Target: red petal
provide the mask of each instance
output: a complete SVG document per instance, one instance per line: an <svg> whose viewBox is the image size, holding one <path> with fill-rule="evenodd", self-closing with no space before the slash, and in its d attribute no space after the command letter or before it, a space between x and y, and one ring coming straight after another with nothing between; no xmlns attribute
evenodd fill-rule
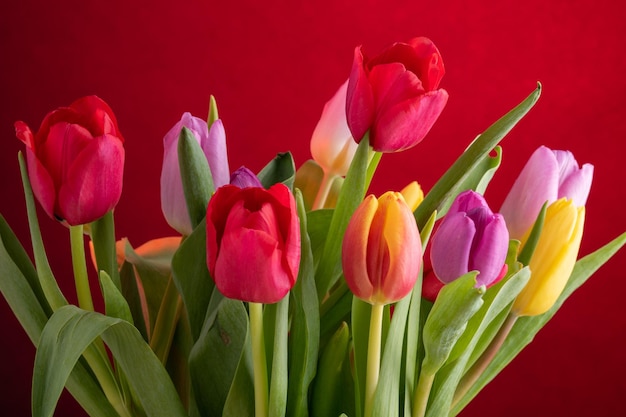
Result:
<svg viewBox="0 0 626 417"><path fill-rule="evenodd" d="M358 144L373 123L375 108L374 96L368 79L368 75L364 65L364 58L360 46L355 49L353 64L348 86L346 102L346 112L347 122L353 137Z"/></svg>

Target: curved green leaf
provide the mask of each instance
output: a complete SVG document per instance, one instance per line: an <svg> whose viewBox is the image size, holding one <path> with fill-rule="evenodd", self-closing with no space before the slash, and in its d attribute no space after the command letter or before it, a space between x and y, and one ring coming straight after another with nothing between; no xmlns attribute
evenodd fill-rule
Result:
<svg viewBox="0 0 626 417"><path fill-rule="evenodd" d="M166 371L134 326L123 320L109 317L94 312L89 312L70 305L57 309L42 331L39 347L36 353L33 380L33 417L47 417L52 416L63 387L82 354L99 335L106 344L126 377L128 382L145 412L150 417L173 417L186 415L177 393Z"/></svg>
<svg viewBox="0 0 626 417"><path fill-rule="evenodd" d="M295 163L292 155L289 151L285 153L280 153L267 164L257 175L264 188L268 188L277 183L283 183L292 190L295 178Z"/></svg>

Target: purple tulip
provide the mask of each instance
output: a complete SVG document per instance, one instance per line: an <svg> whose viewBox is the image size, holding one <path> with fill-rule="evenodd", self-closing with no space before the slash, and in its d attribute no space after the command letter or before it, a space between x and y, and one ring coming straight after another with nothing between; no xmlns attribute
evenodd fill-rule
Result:
<svg viewBox="0 0 626 417"><path fill-rule="evenodd" d="M511 238L521 240L526 233L534 223L544 203L550 204L563 197L573 200L575 206L580 207L585 205L590 190L594 167L590 164L584 164L581 168L571 152L558 150L554 151L542 145L532 155L520 173L504 202L500 211L506 220Z"/></svg>
<svg viewBox="0 0 626 417"><path fill-rule="evenodd" d="M263 188L263 186L258 178L254 173L244 166L242 166L232 173L230 177L230 184L236 186L240 188L257 187Z"/></svg>
<svg viewBox="0 0 626 417"><path fill-rule="evenodd" d="M215 188L229 183L229 169L227 157L225 133L221 120L216 120L209 129L205 121L186 112L181 119L164 137L164 156L161 177L161 200L162 210L169 225L183 235L188 235L192 232L192 228L186 203L183 188L178 158L178 141L181 130L184 126L191 131L203 150L210 168Z"/></svg>
<svg viewBox="0 0 626 417"><path fill-rule="evenodd" d="M432 239L431 254L431 260L433 271L442 282L448 283L471 271L479 271L477 278L477 286L489 286L499 278L503 269L508 248L509 236L503 217L499 214L495 214L491 211L483 197L474 191L469 190L458 195Z"/></svg>

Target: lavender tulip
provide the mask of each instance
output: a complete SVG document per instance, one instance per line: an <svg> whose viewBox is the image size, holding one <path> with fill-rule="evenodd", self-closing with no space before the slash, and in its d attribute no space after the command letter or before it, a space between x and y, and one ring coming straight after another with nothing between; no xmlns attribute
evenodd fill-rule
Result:
<svg viewBox="0 0 626 417"><path fill-rule="evenodd" d="M584 164L581 168L571 152L558 150L554 151L542 145L532 155L520 173L504 202L500 210L506 221L511 238L521 240L526 233L534 223L544 203L550 204L563 197L571 199L576 207L584 206L590 190L594 167L590 164Z"/></svg>
<svg viewBox="0 0 626 417"><path fill-rule="evenodd" d="M183 235L188 235L192 232L192 228L185 200L178 158L178 143L179 135L183 127L190 129L201 147L207 159L216 188L229 183L229 169L227 157L225 133L221 120L216 120L209 129L205 121L186 112L181 119L164 137L164 156L161 177L161 198L162 210L169 225Z"/></svg>
<svg viewBox="0 0 626 417"><path fill-rule="evenodd" d="M474 191L469 190L462 193L456 198L432 240L431 255L432 268L437 277L444 283L448 283L454 280L470 271L479 271L477 278L477 286L488 286L495 282L501 275L505 260L508 247L509 236L503 217L499 214L495 214L491 211L483 197Z"/></svg>

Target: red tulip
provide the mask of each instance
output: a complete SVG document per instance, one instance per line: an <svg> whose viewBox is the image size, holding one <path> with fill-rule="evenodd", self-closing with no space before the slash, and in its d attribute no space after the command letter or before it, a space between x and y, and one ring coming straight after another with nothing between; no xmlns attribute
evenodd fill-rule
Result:
<svg viewBox="0 0 626 417"><path fill-rule="evenodd" d="M300 259L300 232L294 197L284 184L276 184L268 190L258 187L241 188L231 185L227 185L218 189L210 201L207 210L207 262L209 270L220 292L226 297L243 301L261 303L274 303L279 301L286 295L296 282Z"/></svg>
<svg viewBox="0 0 626 417"><path fill-rule="evenodd" d="M348 125L356 141L360 142L369 129L370 144L376 152L393 152L400 151L413 147L421 141L431 128L446 104L448 97L447 91L437 88L445 72L442 58L436 46L428 38L420 37L413 39L407 43L395 43L376 57L369 59L364 55L361 47L356 48L348 87L346 108Z"/></svg>
<svg viewBox="0 0 626 417"><path fill-rule="evenodd" d="M115 207L121 195L124 159L123 137L119 131L116 119L111 109L106 103L96 96L87 96L76 101L68 107L63 107L53 111L45 117L38 132L34 134L24 122L19 121L15 123L17 137L25 144L29 176L34 193L44 210L50 217L66 222L70 225L78 225L88 223L98 219Z"/></svg>

